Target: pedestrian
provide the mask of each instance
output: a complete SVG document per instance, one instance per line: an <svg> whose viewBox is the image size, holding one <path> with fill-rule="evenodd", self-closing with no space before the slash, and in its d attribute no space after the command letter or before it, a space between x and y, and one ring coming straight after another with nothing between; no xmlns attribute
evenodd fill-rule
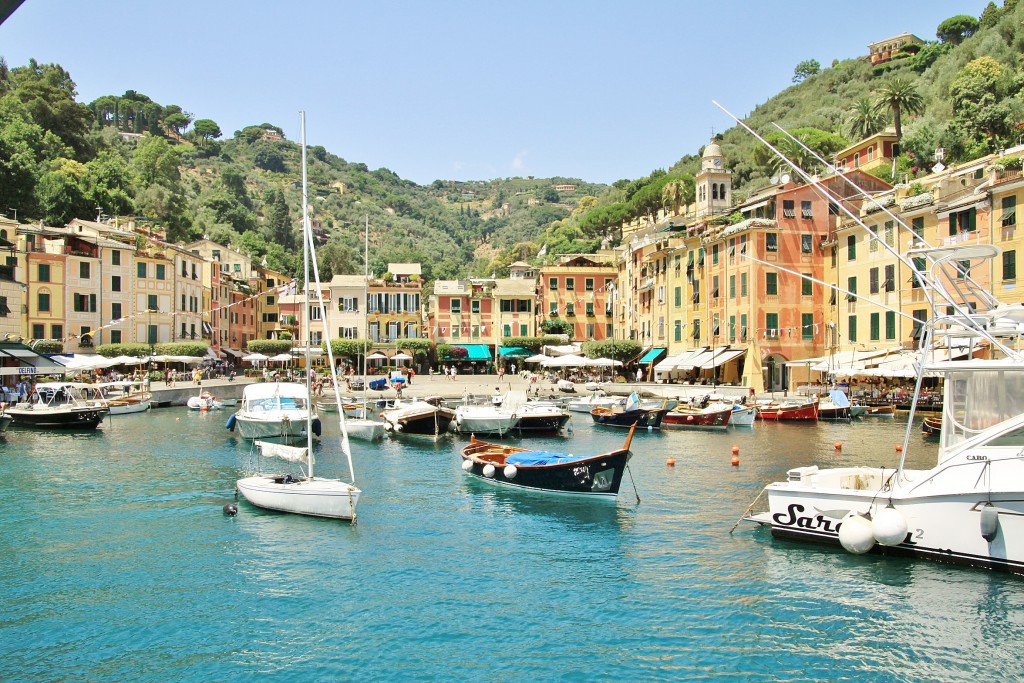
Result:
<svg viewBox="0 0 1024 683"><path fill-rule="evenodd" d="M456 380L457 372L456 366L453 365L451 368L451 380L454 381Z"/></svg>
<svg viewBox="0 0 1024 683"><path fill-rule="evenodd" d="M511 374L514 376L516 373L516 365L515 363L511 363L510 368Z"/></svg>
<svg viewBox="0 0 1024 683"><path fill-rule="evenodd" d="M408 384L411 385L412 383L413 378L416 374L414 369L413 368L409 368L408 375Z"/></svg>
<svg viewBox="0 0 1024 683"><path fill-rule="evenodd" d="M638 367L636 371L636 382L641 382L643 378L643 371L642 367Z"/></svg>

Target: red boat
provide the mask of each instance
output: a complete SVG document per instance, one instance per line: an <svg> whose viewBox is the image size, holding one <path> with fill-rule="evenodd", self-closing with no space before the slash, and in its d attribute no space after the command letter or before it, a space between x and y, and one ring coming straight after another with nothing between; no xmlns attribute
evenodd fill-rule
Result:
<svg viewBox="0 0 1024 683"><path fill-rule="evenodd" d="M803 420L816 421L818 417L818 406L817 401L792 401L775 404L757 405L758 417L763 420Z"/></svg>
<svg viewBox="0 0 1024 683"><path fill-rule="evenodd" d="M730 405L714 405L703 408L695 408L691 406L681 404L666 414L662 421L662 426L666 428L717 428L724 429L728 427L733 410Z"/></svg>

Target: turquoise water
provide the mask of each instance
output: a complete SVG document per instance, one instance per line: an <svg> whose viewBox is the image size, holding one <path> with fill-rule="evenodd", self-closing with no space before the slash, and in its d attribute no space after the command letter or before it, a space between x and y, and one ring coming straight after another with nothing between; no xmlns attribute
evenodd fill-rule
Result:
<svg viewBox="0 0 1024 683"><path fill-rule="evenodd" d="M11 431L0 437L0 555L4 559L0 580L0 681L525 680L949 681L1021 679L1024 669L1015 648L1024 638L1024 580L999 574L889 558L867 557L779 542L749 524L728 533L763 485L797 464L892 464L903 432L892 420L843 425L760 424L746 431L638 433L633 443L634 457L617 504L581 503L495 488L462 474L457 453L461 437L437 444L352 444L362 497L357 525L265 512L240 502L236 518L221 513L249 456L246 444L223 429L227 413L201 413L173 408L117 418L94 435ZM573 436L529 439L532 446L581 453L606 450L622 443L624 432L592 426L575 414ZM328 438L318 452L319 475L339 475L341 459ZM913 435L912 464L928 465L935 451ZM732 445L740 446L740 468L730 467Z"/></svg>

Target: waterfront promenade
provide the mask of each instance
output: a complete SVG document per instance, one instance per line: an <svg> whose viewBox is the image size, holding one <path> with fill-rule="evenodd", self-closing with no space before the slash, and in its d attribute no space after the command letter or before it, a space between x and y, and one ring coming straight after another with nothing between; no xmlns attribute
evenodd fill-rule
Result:
<svg viewBox="0 0 1024 683"><path fill-rule="evenodd" d="M535 382L521 375L458 375L454 379L443 375L417 375L402 393L404 398L439 396L446 398L457 398L466 394L487 395L494 393L496 388L502 393L512 390L523 391L543 397L585 395L589 392L581 385L577 385L575 394L559 391L555 383L541 379ZM202 380L202 385L196 385L192 380L178 381L170 388L162 380L150 384L155 406L184 406L189 398L207 390L219 399L240 399L245 385L261 380L254 378L240 376L231 381L224 378ZM635 389L641 397L687 398L714 393L730 398L743 398L749 392L746 387L669 384L661 384L642 382L609 382L601 384L601 389L609 394L625 396ZM382 392L370 390L347 392L343 386L343 394L376 398L393 398L397 396L396 390L390 388Z"/></svg>

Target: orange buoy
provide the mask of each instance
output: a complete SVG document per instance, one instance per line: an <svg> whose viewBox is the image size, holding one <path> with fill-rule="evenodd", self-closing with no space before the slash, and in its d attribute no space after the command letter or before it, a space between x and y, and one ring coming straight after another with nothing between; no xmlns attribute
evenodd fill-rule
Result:
<svg viewBox="0 0 1024 683"><path fill-rule="evenodd" d="M834 445L835 450L839 451L842 450L842 443L838 441L836 441Z"/></svg>
<svg viewBox="0 0 1024 683"><path fill-rule="evenodd" d="M676 464L674 458L669 457L666 462L667 466L672 467Z"/></svg>
<svg viewBox="0 0 1024 683"><path fill-rule="evenodd" d="M732 445L731 451L734 456L739 454L740 450L738 446L734 445L733 447Z"/></svg>
<svg viewBox="0 0 1024 683"><path fill-rule="evenodd" d="M901 444L897 444L895 448L897 453L898 453L902 452L903 448Z"/></svg>
<svg viewBox="0 0 1024 683"><path fill-rule="evenodd" d="M732 466L737 467L739 466L740 462L738 455L733 455L731 462Z"/></svg>

